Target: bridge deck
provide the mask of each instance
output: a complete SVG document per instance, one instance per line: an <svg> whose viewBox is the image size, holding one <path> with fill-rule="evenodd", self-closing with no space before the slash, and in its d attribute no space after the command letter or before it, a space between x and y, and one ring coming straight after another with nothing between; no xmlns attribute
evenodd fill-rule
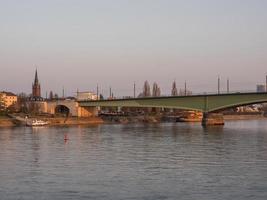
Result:
<svg viewBox="0 0 267 200"><path fill-rule="evenodd" d="M210 112L243 105L247 105L259 103L267 102L267 93L230 93L228 94L216 94L202 95L180 96L156 97L139 98L119 99L106 100L88 101L78 101L79 105L83 107L93 107L97 106L104 107L153 107L170 108L174 108L190 110L196 110L204 112Z"/></svg>

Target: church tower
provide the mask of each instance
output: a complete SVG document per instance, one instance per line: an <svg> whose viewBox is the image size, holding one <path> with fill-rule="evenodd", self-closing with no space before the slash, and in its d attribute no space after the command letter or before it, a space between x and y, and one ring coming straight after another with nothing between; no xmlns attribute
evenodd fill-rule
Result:
<svg viewBox="0 0 267 200"><path fill-rule="evenodd" d="M40 98L41 96L41 88L38 78L37 68L35 72L35 76L34 83L32 85L32 97L35 98Z"/></svg>

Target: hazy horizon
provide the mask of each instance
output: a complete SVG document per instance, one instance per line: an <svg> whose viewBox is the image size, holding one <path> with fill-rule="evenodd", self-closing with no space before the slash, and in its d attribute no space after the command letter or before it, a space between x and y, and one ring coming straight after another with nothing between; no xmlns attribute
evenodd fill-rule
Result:
<svg viewBox="0 0 267 200"><path fill-rule="evenodd" d="M99 1L71 0L28 0L22 1L8 0L10 1L0 0L0 21L1 25L0 36L0 67L1 73L0 90L7 90L16 93L23 92L30 93L36 67L37 67L43 95L51 90L61 95L63 86L67 95L74 95L77 89L81 91L95 91L97 83L106 97L111 86L115 95L124 96L133 95L133 83L136 82L137 88L137 93L141 92L144 81L148 80L151 86L156 81L161 88L163 94L170 94L172 81L176 80L178 88L183 88L184 81L187 81L188 89L194 92L217 91L217 76L221 77L222 90L226 90L226 81L229 77L231 84L231 90L255 90L257 84L264 84L267 71L267 29L266 25L267 15L267 1L257 0L227 0L223 1L205 0L200 1L194 0L119 0L113 1L103 0Z"/></svg>

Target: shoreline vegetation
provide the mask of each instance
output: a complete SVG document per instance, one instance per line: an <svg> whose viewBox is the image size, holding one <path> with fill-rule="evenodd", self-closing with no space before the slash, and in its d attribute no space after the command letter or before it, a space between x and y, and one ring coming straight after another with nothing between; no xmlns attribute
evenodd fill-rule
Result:
<svg viewBox="0 0 267 200"><path fill-rule="evenodd" d="M70 117L69 118L63 117L52 117L36 116L31 118L34 119L38 119L49 122L49 126L62 126L67 125L65 126L80 125L90 125L116 123L126 124L129 123L150 123L171 122L175 122L174 118L170 118L160 115L149 115L145 116L142 115L138 116L125 116L93 117L84 118ZM263 119L267 119L266 117L265 117L261 114L228 114L224 115L224 120L227 121L244 120ZM0 128L7 127L23 126L26 124L23 124L7 116L0 116ZM176 122L179 123L181 122Z"/></svg>

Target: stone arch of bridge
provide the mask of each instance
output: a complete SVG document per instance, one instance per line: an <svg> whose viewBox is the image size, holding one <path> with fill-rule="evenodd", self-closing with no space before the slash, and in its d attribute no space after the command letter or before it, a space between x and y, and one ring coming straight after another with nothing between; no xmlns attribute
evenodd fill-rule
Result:
<svg viewBox="0 0 267 200"><path fill-rule="evenodd" d="M55 108L55 114L62 114L68 116L69 116L70 112L70 108L68 106L64 105L63 105L59 104L61 105L56 105Z"/></svg>

